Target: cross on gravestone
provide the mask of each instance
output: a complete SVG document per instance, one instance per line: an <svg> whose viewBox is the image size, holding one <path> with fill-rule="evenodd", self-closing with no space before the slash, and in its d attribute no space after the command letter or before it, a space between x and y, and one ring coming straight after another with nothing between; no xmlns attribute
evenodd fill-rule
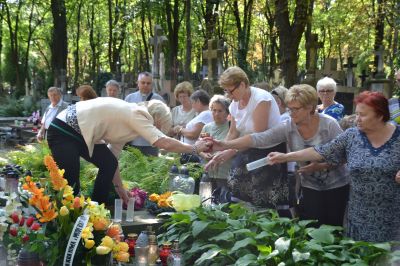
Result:
<svg viewBox="0 0 400 266"><path fill-rule="evenodd" d="M352 57L348 57L347 62L348 63L343 65L346 69L347 67L346 76L346 86L351 87L353 87L353 80L354 78L353 67L355 67L358 65L353 63L353 59Z"/></svg>
<svg viewBox="0 0 400 266"><path fill-rule="evenodd" d="M376 77L383 77L385 76L384 74L383 67L384 61L383 63L384 57L384 49L382 45L380 45L378 49L374 51L374 53L376 57L375 61L377 61L377 68Z"/></svg>
<svg viewBox="0 0 400 266"><path fill-rule="evenodd" d="M152 63L152 72L153 78L158 79L159 77L159 55L161 51L161 46L168 40L166 36L163 35L163 30L160 25L155 25L154 28L154 36L149 39L150 44L153 45L154 49Z"/></svg>
<svg viewBox="0 0 400 266"><path fill-rule="evenodd" d="M218 63L221 59L223 55L223 50L218 47L218 41L214 39L210 40L208 40L208 49L204 51L203 52L203 57L207 59L208 61L208 80L211 81L217 80Z"/></svg>
<svg viewBox="0 0 400 266"><path fill-rule="evenodd" d="M309 60L307 68L307 72L310 74L315 72L317 66L318 54L318 49L323 47L323 42L318 42L318 34L311 34L309 38L310 38L306 45L306 49L308 49L309 53Z"/></svg>
<svg viewBox="0 0 400 266"><path fill-rule="evenodd" d="M359 76L359 77L361 80L361 87L365 87L366 81L366 80L369 76L366 72L366 70L362 70L362 75Z"/></svg>

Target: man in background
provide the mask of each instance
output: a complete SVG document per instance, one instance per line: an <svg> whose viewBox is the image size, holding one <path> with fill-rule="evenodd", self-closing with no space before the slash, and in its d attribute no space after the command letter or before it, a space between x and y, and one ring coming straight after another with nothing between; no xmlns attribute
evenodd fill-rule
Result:
<svg viewBox="0 0 400 266"><path fill-rule="evenodd" d="M46 132L49 127L50 124L55 117L63 110L67 108L68 104L68 103L63 101L62 99L62 95L61 91L62 90L57 87L50 87L47 92L48 97L51 103L50 104L45 110L41 121L41 127L36 137L39 142L46 138Z"/></svg>
<svg viewBox="0 0 400 266"><path fill-rule="evenodd" d="M108 97L120 98L119 97L120 87L119 83L115 80L109 80L106 84L106 92Z"/></svg>
<svg viewBox="0 0 400 266"><path fill-rule="evenodd" d="M126 96L125 101L132 103L137 103L145 101L148 101L156 99L164 102L164 99L157 93L153 92L152 85L152 75L148 72L143 72L138 75L138 91L137 91ZM159 151L158 148L152 147L149 142L140 137L129 143L129 145L138 149L145 155L150 156L158 156Z"/></svg>

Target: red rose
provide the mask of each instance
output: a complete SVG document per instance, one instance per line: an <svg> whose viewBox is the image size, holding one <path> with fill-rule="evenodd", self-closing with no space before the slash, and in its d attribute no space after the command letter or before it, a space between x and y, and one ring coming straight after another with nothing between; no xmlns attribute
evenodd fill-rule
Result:
<svg viewBox="0 0 400 266"><path fill-rule="evenodd" d="M19 222L19 226L23 226L25 221L25 218L22 216Z"/></svg>
<svg viewBox="0 0 400 266"><path fill-rule="evenodd" d="M27 227L31 227L34 221L34 217L30 216L26 221L26 225Z"/></svg>
<svg viewBox="0 0 400 266"><path fill-rule="evenodd" d="M22 239L23 243L27 243L25 242L29 241L29 236L28 235L24 235Z"/></svg>
<svg viewBox="0 0 400 266"><path fill-rule="evenodd" d="M19 216L17 212L13 212L15 213L12 213L10 217L11 217L14 223L19 223Z"/></svg>
<svg viewBox="0 0 400 266"><path fill-rule="evenodd" d="M38 231L40 228L40 224L36 222L34 222L30 228L30 229L34 231Z"/></svg>
<svg viewBox="0 0 400 266"><path fill-rule="evenodd" d="M17 228L15 227L11 227L9 232L11 236L12 236L16 237L18 233Z"/></svg>

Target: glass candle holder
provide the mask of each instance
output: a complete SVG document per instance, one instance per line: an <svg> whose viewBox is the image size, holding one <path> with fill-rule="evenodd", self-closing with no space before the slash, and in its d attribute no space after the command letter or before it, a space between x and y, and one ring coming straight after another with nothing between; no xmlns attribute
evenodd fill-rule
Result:
<svg viewBox="0 0 400 266"><path fill-rule="evenodd" d="M114 214L114 221L117 222L121 222L122 220L122 199L115 199Z"/></svg>
<svg viewBox="0 0 400 266"><path fill-rule="evenodd" d="M129 222L133 222L134 214L134 210L135 198L129 198L129 200L127 210L126 221Z"/></svg>
<svg viewBox="0 0 400 266"><path fill-rule="evenodd" d="M143 247L139 246L135 246L135 262L137 266L147 266L148 264L148 256L149 246L145 246Z"/></svg>

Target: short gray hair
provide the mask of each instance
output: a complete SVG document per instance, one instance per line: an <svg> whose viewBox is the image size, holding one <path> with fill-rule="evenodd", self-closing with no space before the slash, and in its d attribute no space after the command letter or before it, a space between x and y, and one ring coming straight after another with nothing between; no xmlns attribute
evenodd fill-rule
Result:
<svg viewBox="0 0 400 266"><path fill-rule="evenodd" d="M223 95L215 94L210 100L209 107L210 111L212 109L212 105L215 103L221 104L224 108L227 113L229 114L229 110L230 100Z"/></svg>
<svg viewBox="0 0 400 266"><path fill-rule="evenodd" d="M115 80L109 80L105 85L106 87L110 86L114 86L118 88L118 90L120 89L120 85L119 82L118 82Z"/></svg>
<svg viewBox="0 0 400 266"><path fill-rule="evenodd" d="M60 88L56 87L52 86L54 87L50 87L47 92L48 93L52 92L56 92L60 95L62 95L62 92Z"/></svg>
<svg viewBox="0 0 400 266"><path fill-rule="evenodd" d="M323 88L328 88L333 89L334 93L335 92L337 91L336 84L335 80L329 77L325 77L321 79L317 82L316 88L317 90L318 91Z"/></svg>
<svg viewBox="0 0 400 266"><path fill-rule="evenodd" d="M144 105L147 109L149 113L153 118L155 120L156 120L160 121L161 125L161 131L166 134L170 129L172 125L172 118L171 114L170 109L166 104L159 100L149 100L151 101L141 102L137 104L140 105Z"/></svg>

